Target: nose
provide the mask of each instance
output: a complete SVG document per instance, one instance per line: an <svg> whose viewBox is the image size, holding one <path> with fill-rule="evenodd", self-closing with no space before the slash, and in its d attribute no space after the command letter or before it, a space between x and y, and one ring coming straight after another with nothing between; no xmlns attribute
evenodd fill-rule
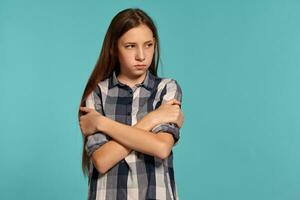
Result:
<svg viewBox="0 0 300 200"><path fill-rule="evenodd" d="M145 54L143 48L138 48L136 55L136 60L141 61L145 60Z"/></svg>

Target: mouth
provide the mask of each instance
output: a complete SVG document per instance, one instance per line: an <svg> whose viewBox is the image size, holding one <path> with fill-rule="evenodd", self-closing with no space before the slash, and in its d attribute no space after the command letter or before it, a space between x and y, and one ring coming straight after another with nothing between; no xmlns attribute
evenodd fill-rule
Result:
<svg viewBox="0 0 300 200"><path fill-rule="evenodd" d="M147 66L146 65L138 64L140 65L136 65L134 66L139 69L143 69Z"/></svg>

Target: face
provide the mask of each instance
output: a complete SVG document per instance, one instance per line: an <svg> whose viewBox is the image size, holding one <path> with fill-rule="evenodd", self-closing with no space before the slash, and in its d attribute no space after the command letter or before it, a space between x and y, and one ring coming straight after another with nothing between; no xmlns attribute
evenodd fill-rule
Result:
<svg viewBox="0 0 300 200"><path fill-rule="evenodd" d="M139 26L131 29L125 33L119 38L118 43L118 54L120 65L121 74L129 77L136 78L144 74L145 74L151 63L153 58L154 52L155 40L152 31L145 25L139 25Z"/></svg>

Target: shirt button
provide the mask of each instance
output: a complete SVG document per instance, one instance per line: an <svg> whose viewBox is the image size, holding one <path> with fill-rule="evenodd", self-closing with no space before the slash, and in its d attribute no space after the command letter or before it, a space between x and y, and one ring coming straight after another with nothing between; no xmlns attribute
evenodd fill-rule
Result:
<svg viewBox="0 0 300 200"><path fill-rule="evenodd" d="M129 93L132 94L134 92L131 90L129 90Z"/></svg>
<svg viewBox="0 0 300 200"><path fill-rule="evenodd" d="M128 110L127 115L131 115L131 112L129 111Z"/></svg>

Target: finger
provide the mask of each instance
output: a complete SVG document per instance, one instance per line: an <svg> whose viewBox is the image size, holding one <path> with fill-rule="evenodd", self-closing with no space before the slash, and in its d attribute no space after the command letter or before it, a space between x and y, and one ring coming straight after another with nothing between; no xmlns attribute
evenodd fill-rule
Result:
<svg viewBox="0 0 300 200"><path fill-rule="evenodd" d="M168 101L165 103L171 105L176 104L181 104L180 101L179 101L176 99L172 99Z"/></svg>
<svg viewBox="0 0 300 200"><path fill-rule="evenodd" d="M172 106L176 107L177 108L179 109L176 111L179 111L181 107L180 108L180 104L173 104Z"/></svg>
<svg viewBox="0 0 300 200"><path fill-rule="evenodd" d="M173 104L181 105L181 102L176 99L173 99Z"/></svg>
<svg viewBox="0 0 300 200"><path fill-rule="evenodd" d="M91 112L93 109L94 111L94 109L86 107L80 107L80 110L84 112Z"/></svg>

